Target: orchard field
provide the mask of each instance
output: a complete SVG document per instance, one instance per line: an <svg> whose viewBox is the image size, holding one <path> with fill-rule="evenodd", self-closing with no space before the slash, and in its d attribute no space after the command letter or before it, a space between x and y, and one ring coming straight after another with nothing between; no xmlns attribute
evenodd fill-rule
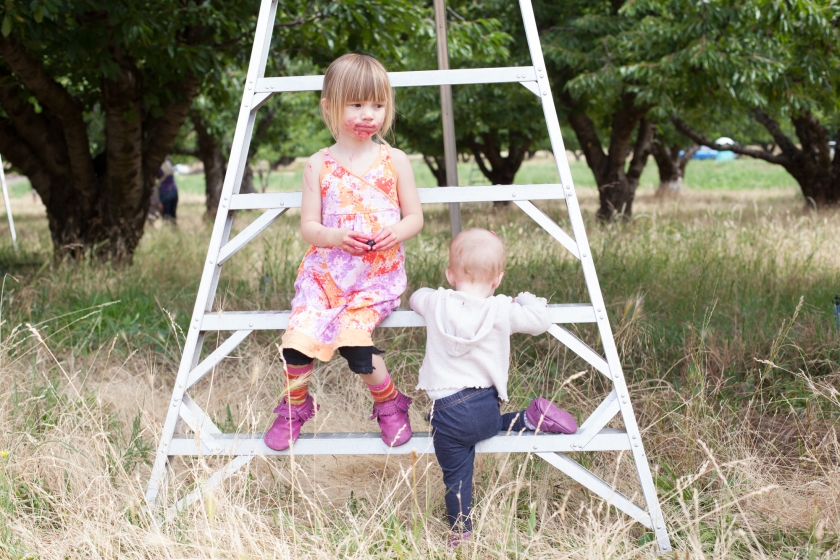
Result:
<svg viewBox="0 0 840 560"><path fill-rule="evenodd" d="M447 550L441 475L433 456L259 458L171 522L156 526L143 510L143 494L170 394L211 230L203 218L202 176L180 176L181 198L177 228L158 222L146 230L131 266L117 269L85 263L55 268L43 207L31 198L23 181L11 186L21 249L13 252L6 225L0 226L0 264L4 273L0 351L0 558L648 558L653 535L531 455L480 455L476 465L476 538L456 552ZM650 164L642 178L630 224L597 224L597 192L583 162L572 162L596 265L677 558L833 558L840 555L840 328L835 323L830 299L840 291L840 212L804 210L797 186L782 169L752 159L727 163L691 162L683 193L676 200L655 198L656 168ZM571 256L516 208L477 204L464 206L464 224L494 229L507 242L509 261L501 293L529 290L555 303L585 301L583 280ZM283 382L273 332L250 337L201 384L193 397L227 432L264 432ZM225 265L217 302L222 309L287 309L303 245L294 214L280 220ZM511 371L511 407L521 407L538 394L554 399L582 420L599 403L605 388L592 369L547 336L514 338ZM310 431L373 431L367 392L339 360L317 366L312 391L322 406ZM442 285L449 231L445 208L429 206L424 231L407 244L409 289ZM387 329L376 334L392 373L415 400L411 413L414 431L426 431L427 398L413 389L424 346L423 329ZM579 454L574 458L641 501L630 458L624 453ZM175 460L170 501L219 468L219 459ZM538 157L526 162L516 179L520 183L555 181L551 162ZM271 174L269 190L298 190L300 171L293 165ZM564 204L551 202L538 205L568 230ZM480 184L480 173L463 163L461 184ZM415 170L422 186L433 182L420 160ZM595 332L583 326L577 334L594 344ZM235 231L256 217L238 216Z"/></svg>

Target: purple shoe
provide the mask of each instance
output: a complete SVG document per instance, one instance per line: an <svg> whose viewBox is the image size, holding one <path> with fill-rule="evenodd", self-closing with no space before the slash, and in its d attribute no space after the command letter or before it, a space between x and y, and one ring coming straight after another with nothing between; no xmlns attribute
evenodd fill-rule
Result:
<svg viewBox="0 0 840 560"><path fill-rule="evenodd" d="M397 397L390 401L380 404L374 404L373 413L370 419L377 419L381 430L381 438L388 446L393 447L399 446L409 441L412 436L411 426L407 412L413 400L398 391Z"/></svg>
<svg viewBox="0 0 840 560"><path fill-rule="evenodd" d="M450 532L447 543L449 548L457 548L466 541L468 541L471 537L472 531L466 532Z"/></svg>
<svg viewBox="0 0 840 560"><path fill-rule="evenodd" d="M303 424L314 416L315 412L320 406L316 408L312 396L308 395L304 403L298 406L288 405L285 397L273 411L279 415L264 436L264 443L270 448L278 451L287 449L298 439Z"/></svg>
<svg viewBox="0 0 840 560"><path fill-rule="evenodd" d="M536 398L530 404L525 413L525 417L531 425L536 427L542 432L571 434L577 432L577 424L572 415L565 411L560 409L544 398Z"/></svg>

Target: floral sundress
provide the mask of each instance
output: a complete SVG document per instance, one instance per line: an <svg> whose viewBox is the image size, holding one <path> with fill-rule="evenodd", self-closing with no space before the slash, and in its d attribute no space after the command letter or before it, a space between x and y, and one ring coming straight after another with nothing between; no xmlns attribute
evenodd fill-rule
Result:
<svg viewBox="0 0 840 560"><path fill-rule="evenodd" d="M385 251L371 251L357 258L336 247L310 247L299 267L291 313L287 329L282 338L283 348L292 348L323 361L329 361L337 348L345 346L372 346L372 330L396 308L407 285L403 244L399 243ZM323 226L356 230L372 237L381 229L400 222L400 206L396 187L397 177L388 146L382 143L376 159L367 172L360 176L353 174L332 157L328 149L324 149L320 179Z"/></svg>

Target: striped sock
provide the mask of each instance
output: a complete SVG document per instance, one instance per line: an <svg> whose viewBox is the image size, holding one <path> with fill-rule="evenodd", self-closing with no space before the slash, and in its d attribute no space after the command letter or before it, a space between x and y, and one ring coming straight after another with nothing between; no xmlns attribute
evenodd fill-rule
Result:
<svg viewBox="0 0 840 560"><path fill-rule="evenodd" d="M308 385L309 379L315 363L311 363L303 366L298 366L286 364L285 371L286 387L285 391L288 404L294 406L300 406L305 402L308 396Z"/></svg>
<svg viewBox="0 0 840 560"><path fill-rule="evenodd" d="M375 404L381 404L392 400L397 397L398 392L389 374L386 373L386 379L381 384L375 385L368 385Z"/></svg>

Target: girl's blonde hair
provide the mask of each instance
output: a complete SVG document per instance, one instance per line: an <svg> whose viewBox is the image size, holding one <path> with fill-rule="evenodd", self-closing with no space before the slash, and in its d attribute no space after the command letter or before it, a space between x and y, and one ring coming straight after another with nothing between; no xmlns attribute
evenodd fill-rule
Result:
<svg viewBox="0 0 840 560"><path fill-rule="evenodd" d="M393 92L384 66L376 59L367 55L351 53L343 55L331 63L325 74L321 97L320 111L323 119L337 141L345 104L353 101L382 103L385 107L386 113L383 125L376 135L382 142L393 123L395 112Z"/></svg>

